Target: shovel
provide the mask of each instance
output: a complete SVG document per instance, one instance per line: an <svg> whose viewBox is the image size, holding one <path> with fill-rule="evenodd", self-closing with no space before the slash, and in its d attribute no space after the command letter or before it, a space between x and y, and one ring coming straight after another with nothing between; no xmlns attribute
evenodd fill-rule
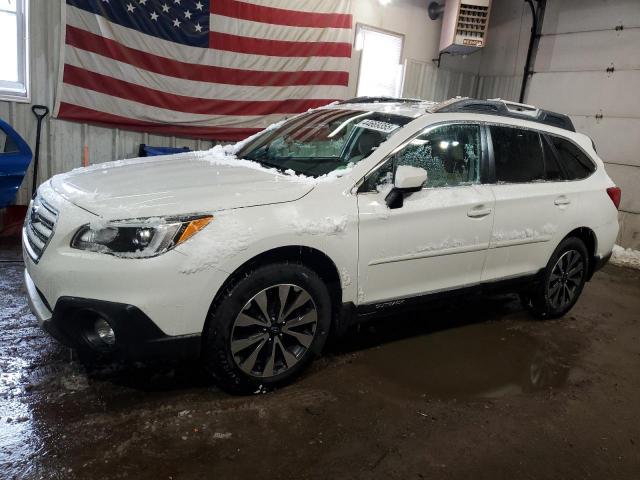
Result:
<svg viewBox="0 0 640 480"><path fill-rule="evenodd" d="M35 197L36 193L37 185L37 177L39 157L39 153L41 130L42 121L49 113L49 107L42 105L32 105L32 111L36 117L37 121L37 126L36 141L34 158L33 169L33 176L32 197Z"/></svg>

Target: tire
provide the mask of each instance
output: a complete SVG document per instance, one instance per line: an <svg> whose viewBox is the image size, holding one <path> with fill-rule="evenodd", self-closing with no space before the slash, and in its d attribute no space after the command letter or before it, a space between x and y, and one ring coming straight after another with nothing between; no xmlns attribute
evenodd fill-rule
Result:
<svg viewBox="0 0 640 480"><path fill-rule="evenodd" d="M572 236L563 240L558 246L552 255L544 271L542 280L529 291L521 294L521 301L535 316L541 319L554 319L562 317L574 306L581 294L589 271L589 260L586 245L579 239Z"/></svg>
<svg viewBox="0 0 640 480"><path fill-rule="evenodd" d="M203 338L203 358L206 368L214 375L222 389L235 394L259 393L285 385L297 377L322 350L330 330L332 314L329 290L317 273L302 264L282 262L259 267L248 272L230 285L214 303L209 313Z"/></svg>

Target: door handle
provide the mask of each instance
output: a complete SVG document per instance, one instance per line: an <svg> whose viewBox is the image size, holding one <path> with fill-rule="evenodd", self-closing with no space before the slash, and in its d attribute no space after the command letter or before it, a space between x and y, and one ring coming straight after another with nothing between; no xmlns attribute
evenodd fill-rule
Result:
<svg viewBox="0 0 640 480"><path fill-rule="evenodd" d="M467 212L467 216L471 218L481 218L491 214L492 210L491 208L481 208L482 206L481 207L477 207L472 209Z"/></svg>
<svg viewBox="0 0 640 480"><path fill-rule="evenodd" d="M554 200L554 204L557 206L565 206L570 204L571 202L572 201L567 198L568 197L563 196L559 197Z"/></svg>

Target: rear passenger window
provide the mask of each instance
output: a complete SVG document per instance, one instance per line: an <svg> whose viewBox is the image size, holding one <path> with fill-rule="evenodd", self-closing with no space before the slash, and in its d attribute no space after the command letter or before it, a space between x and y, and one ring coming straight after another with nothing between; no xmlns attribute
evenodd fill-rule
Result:
<svg viewBox="0 0 640 480"><path fill-rule="evenodd" d="M563 167L567 174L568 180L574 180L586 178L595 171L595 166L591 159L584 153L577 146L571 142L562 138L553 136L549 136L557 152Z"/></svg>
<svg viewBox="0 0 640 480"><path fill-rule="evenodd" d="M564 175L560 166L556 155L552 147L551 148L551 143L543 138L544 159L545 167L546 179L549 181L560 181L565 179Z"/></svg>
<svg viewBox="0 0 640 480"><path fill-rule="evenodd" d="M537 132L515 128L495 126L491 126L490 130L493 146L495 162L496 178L497 182L516 183L521 183L546 180L544 161L540 138Z"/></svg>

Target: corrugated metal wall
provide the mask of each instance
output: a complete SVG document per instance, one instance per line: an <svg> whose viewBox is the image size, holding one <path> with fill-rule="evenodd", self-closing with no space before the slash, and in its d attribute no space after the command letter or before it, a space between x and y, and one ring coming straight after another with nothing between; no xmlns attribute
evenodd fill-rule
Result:
<svg viewBox="0 0 640 480"><path fill-rule="evenodd" d="M522 82L522 75L511 75L507 76L478 76L478 89L476 94L476 98L488 99L495 98L501 98L505 100L518 101L518 99Z"/></svg>
<svg viewBox="0 0 640 480"><path fill-rule="evenodd" d="M136 157L140 143L162 146L187 146L191 148L203 149L211 147L211 142L160 136L110 129L58 120L48 117L43 123L40 153L40 162L38 178L43 180L55 174L81 166L84 148L87 144L90 163L98 163L115 159ZM8 121L29 144L34 148L36 133L36 120L31 110L32 104L43 104L53 109L60 53L61 29L61 0L35 0L30 2L31 88L32 103L0 102L0 118ZM22 205L29 202L31 180L31 168L18 194L17 203Z"/></svg>
<svg viewBox="0 0 640 480"><path fill-rule="evenodd" d="M407 59L405 66L403 92L403 96L411 98L420 98L428 100L439 101L451 98L457 96L475 96L478 82L478 78L475 74L467 72L458 72L436 67L433 63L422 62L411 59Z"/></svg>

